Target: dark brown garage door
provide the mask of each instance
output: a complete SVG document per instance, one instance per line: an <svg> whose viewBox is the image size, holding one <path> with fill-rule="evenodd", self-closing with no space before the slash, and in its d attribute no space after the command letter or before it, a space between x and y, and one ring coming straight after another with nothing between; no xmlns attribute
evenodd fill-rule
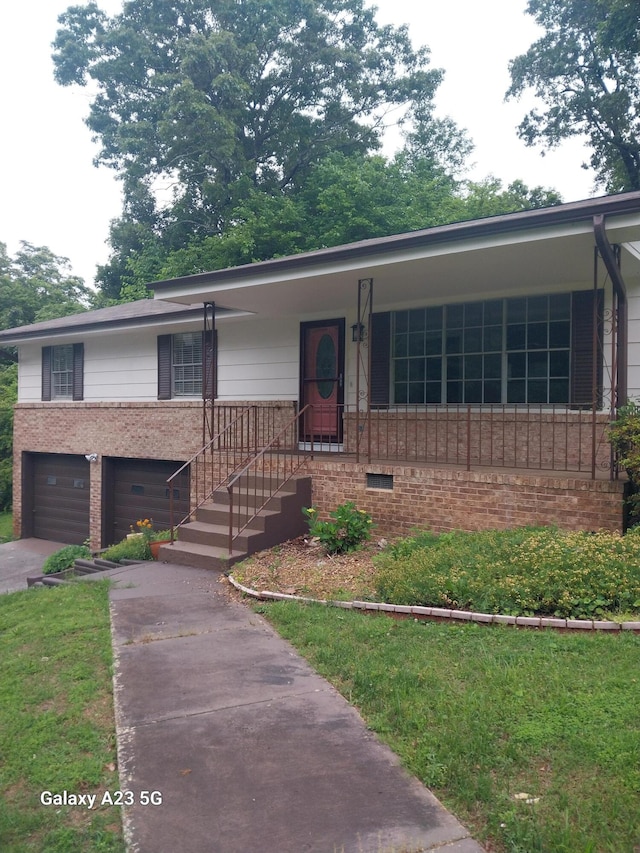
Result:
<svg viewBox="0 0 640 853"><path fill-rule="evenodd" d="M148 459L131 459L113 458L105 461L105 504L104 545L114 544L128 535L138 519L152 518L156 531L170 527L170 498L167 480L180 466L180 462ZM173 486L174 520L177 524L189 511L189 477L186 471Z"/></svg>
<svg viewBox="0 0 640 853"><path fill-rule="evenodd" d="M60 454L26 454L26 468L24 505L25 515L25 535L70 544L82 544L89 536L90 476L90 466L84 457Z"/></svg>

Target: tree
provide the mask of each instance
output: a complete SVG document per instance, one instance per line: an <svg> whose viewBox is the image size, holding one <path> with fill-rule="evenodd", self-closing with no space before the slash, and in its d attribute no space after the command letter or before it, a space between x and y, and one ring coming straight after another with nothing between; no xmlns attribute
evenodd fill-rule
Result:
<svg viewBox="0 0 640 853"><path fill-rule="evenodd" d="M519 135L529 146L539 142L552 149L566 138L585 135L591 148L590 164L595 171L597 182L609 192L640 190L640 4L635 0L528 0L527 11L546 32L526 52L510 62L511 84L506 97L516 97L530 87L548 108L544 113L532 108L519 126Z"/></svg>
<svg viewBox="0 0 640 853"><path fill-rule="evenodd" d="M524 210L553 206L562 203L562 198L555 190L538 186L531 189L520 180L515 180L504 190L501 180L493 176L489 176L482 181L465 183L464 190L455 208L457 220L470 220L511 213Z"/></svg>
<svg viewBox="0 0 640 853"><path fill-rule="evenodd" d="M23 240L14 260L8 256L5 244L0 243L0 329L7 329L75 313L86 309L90 304L91 292L84 284L82 279L69 273L69 259L55 255L48 247L36 247Z"/></svg>
<svg viewBox="0 0 640 853"><path fill-rule="evenodd" d="M347 155L375 150L389 115L399 122L413 101L430 102L443 73L428 67L428 49L413 50L406 28L380 27L362 0L194 0L128 0L120 13L110 18L94 3L69 8L59 19L61 26L54 43L55 77L61 85L93 83L97 90L86 122L102 146L97 159L118 171L124 186L125 224L140 222L162 238L169 251L185 246L191 238L223 234L235 217L234 210L258 189L274 195L302 181L313 165L335 150ZM158 204L158 186L168 187L163 204Z"/></svg>

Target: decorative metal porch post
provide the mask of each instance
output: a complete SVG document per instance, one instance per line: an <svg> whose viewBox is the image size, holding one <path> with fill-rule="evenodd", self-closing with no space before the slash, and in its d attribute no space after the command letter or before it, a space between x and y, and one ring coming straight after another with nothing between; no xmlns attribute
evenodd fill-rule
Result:
<svg viewBox="0 0 640 853"><path fill-rule="evenodd" d="M369 384L371 372L371 319L373 300L373 278L358 280L356 340L357 345L356 356L356 410L355 414L356 436L356 462L360 461L363 434L366 429L367 435L367 461L371 460L371 429L370 406L370 389Z"/></svg>
<svg viewBox="0 0 640 853"><path fill-rule="evenodd" d="M215 327L216 307L214 302L204 302L204 320L203 336L202 361L203 430L202 441L203 448L209 443L216 433L214 419L214 403L216 392L216 331Z"/></svg>

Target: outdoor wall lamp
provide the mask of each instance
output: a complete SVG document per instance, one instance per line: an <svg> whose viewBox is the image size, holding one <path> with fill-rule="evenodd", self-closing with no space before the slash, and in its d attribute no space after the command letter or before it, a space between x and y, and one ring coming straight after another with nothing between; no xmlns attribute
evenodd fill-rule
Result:
<svg viewBox="0 0 640 853"><path fill-rule="evenodd" d="M363 342L366 337L366 329L363 323L356 323L351 326L352 334L352 342Z"/></svg>
<svg viewBox="0 0 640 853"><path fill-rule="evenodd" d="M85 454L85 458L88 462L92 463L97 461L98 459L98 454L96 453Z"/></svg>

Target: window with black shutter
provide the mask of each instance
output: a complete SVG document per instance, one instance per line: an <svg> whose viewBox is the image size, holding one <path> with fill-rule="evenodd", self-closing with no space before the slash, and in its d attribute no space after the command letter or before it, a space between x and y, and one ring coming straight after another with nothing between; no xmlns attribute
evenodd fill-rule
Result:
<svg viewBox="0 0 640 853"><path fill-rule="evenodd" d="M216 340L215 334L212 343L208 343L203 332L171 334L157 337L158 379L158 399L163 400L182 397L201 397L203 393L203 367L207 400L217 395Z"/></svg>
<svg viewBox="0 0 640 853"><path fill-rule="evenodd" d="M597 343L595 370L597 382L597 403L602 399L602 329L603 293L588 291L516 297L378 313L372 316L370 398L371 406L378 408L394 405L493 404L524 404L590 406L593 400L594 362L594 327Z"/></svg>
<svg viewBox="0 0 640 853"><path fill-rule="evenodd" d="M42 401L59 400L69 400L78 401L83 400L84 364L84 345L80 343L70 345L48 346L42 348L42 356L41 360L42 370L42 388L41 397Z"/></svg>

